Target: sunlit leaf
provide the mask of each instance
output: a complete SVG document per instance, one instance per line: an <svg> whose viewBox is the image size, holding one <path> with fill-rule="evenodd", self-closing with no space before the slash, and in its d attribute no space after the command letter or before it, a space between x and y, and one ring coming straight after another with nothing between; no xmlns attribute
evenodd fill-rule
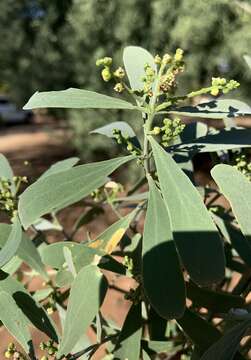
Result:
<svg viewBox="0 0 251 360"><path fill-rule="evenodd" d="M224 270L225 262L222 242L220 238L216 227L204 204L200 195L189 179L179 167L168 153L154 140L150 137L152 147L161 189L166 206L168 210L175 242L182 261L193 281L201 285L206 285L218 282L224 277ZM212 267L212 260L215 265Z"/></svg>
<svg viewBox="0 0 251 360"><path fill-rule="evenodd" d="M86 331L91 322L97 314L102 303L105 295L103 280L104 281L103 276L95 265L91 265L86 267L85 267L79 272L74 281L71 288L62 338L57 356L59 358L64 354L66 355L71 352L74 347L77 343L79 339Z"/></svg>
<svg viewBox="0 0 251 360"><path fill-rule="evenodd" d="M152 68L156 70L156 65L153 57L148 51L141 47L135 46L127 46L124 50L123 56L123 60L127 75L132 89L135 90L139 90L143 88L143 83L142 78L145 74L144 67L147 64L151 66Z"/></svg>
<svg viewBox="0 0 251 360"><path fill-rule="evenodd" d="M58 162L50 166L50 168L42 174L39 179L41 180L42 179L49 175L50 175L61 172L67 170L71 168L79 162L79 158L77 157L72 157Z"/></svg>
<svg viewBox="0 0 251 360"><path fill-rule="evenodd" d="M43 179L39 180L30 186L21 194L18 206L19 214L21 222L25 229L26 229L43 215L63 208L78 201L82 198L90 194L92 191L101 186L107 181L107 176L111 174L115 169L134 158L134 156L126 156L100 162L77 166L71 169L47 176Z"/></svg>
<svg viewBox="0 0 251 360"><path fill-rule="evenodd" d="M249 180L239 171L232 166L223 164L219 164L214 167L211 172L212 176L216 182L220 189L220 190L231 204L232 210L240 226L242 232L251 245L251 226L250 222L251 204L251 184Z"/></svg>
<svg viewBox="0 0 251 360"><path fill-rule="evenodd" d="M143 240L143 247L142 251L143 257L143 283L146 294L151 304L159 315L167 319L176 318L182 316L185 309L185 288L183 276L174 242L173 241L168 212L160 193L151 177L149 177L149 191L150 189L147 211L145 220ZM164 281L158 281L161 277Z"/></svg>
<svg viewBox="0 0 251 360"><path fill-rule="evenodd" d="M2 267L10 261L12 257L16 254L22 239L22 230L18 218L16 217L12 226L11 225L11 230L5 243L0 251L0 267Z"/></svg>
<svg viewBox="0 0 251 360"><path fill-rule="evenodd" d="M128 109L132 110L137 108L130 103L124 100L90 91L72 88L66 90L45 92L37 92L30 98L28 102L24 107L25 110L29 109L46 108L75 108L79 109L92 108L115 109Z"/></svg>

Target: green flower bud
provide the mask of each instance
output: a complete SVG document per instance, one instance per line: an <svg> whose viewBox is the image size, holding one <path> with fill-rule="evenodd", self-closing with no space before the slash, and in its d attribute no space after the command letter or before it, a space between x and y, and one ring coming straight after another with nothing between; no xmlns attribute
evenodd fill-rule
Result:
<svg viewBox="0 0 251 360"><path fill-rule="evenodd" d="M159 135L161 131L160 127L154 127L152 131L152 134L155 135Z"/></svg>
<svg viewBox="0 0 251 360"><path fill-rule="evenodd" d="M162 61L163 64L165 65L171 62L172 58L170 55L166 53L167 54L164 54Z"/></svg>
<svg viewBox="0 0 251 360"><path fill-rule="evenodd" d="M109 66L108 67L112 65L112 61L113 61L111 57L104 57L103 61L103 65L105 66Z"/></svg>
<svg viewBox="0 0 251 360"><path fill-rule="evenodd" d="M114 88L115 91L119 93L122 93L124 91L124 87L122 83L117 83Z"/></svg>
<svg viewBox="0 0 251 360"><path fill-rule="evenodd" d="M103 65L103 59L97 59L96 62L96 66L99 66Z"/></svg>
<svg viewBox="0 0 251 360"><path fill-rule="evenodd" d="M183 60L183 56L184 52L182 49L178 48L175 53L174 57L174 61L177 62L181 62Z"/></svg>
<svg viewBox="0 0 251 360"><path fill-rule="evenodd" d="M115 70L114 75L116 77L120 79L124 78L125 74L125 72L123 68L121 67L119 67L119 68Z"/></svg>
<svg viewBox="0 0 251 360"><path fill-rule="evenodd" d="M217 96L219 93L219 88L215 86L213 86L210 92L211 95L213 96Z"/></svg>
<svg viewBox="0 0 251 360"><path fill-rule="evenodd" d="M157 54L154 59L155 64L161 64L162 60L160 56Z"/></svg>
<svg viewBox="0 0 251 360"><path fill-rule="evenodd" d="M9 343L8 347L8 351L14 351L16 348L15 344L11 342L12 343Z"/></svg>
<svg viewBox="0 0 251 360"><path fill-rule="evenodd" d="M102 70L101 75L102 77L105 82L108 82L112 77L112 75L109 68L107 67L106 67Z"/></svg>
<svg viewBox="0 0 251 360"><path fill-rule="evenodd" d="M128 142L127 147L127 148L128 151L132 151L133 150L133 146L131 142Z"/></svg>
<svg viewBox="0 0 251 360"><path fill-rule="evenodd" d="M12 353L10 351L6 351L4 355L6 357L4 358L10 359L12 357Z"/></svg>

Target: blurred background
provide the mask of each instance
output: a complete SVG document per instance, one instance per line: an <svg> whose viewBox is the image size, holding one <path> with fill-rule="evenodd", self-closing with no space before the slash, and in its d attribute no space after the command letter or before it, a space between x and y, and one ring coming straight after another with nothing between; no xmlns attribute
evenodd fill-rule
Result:
<svg viewBox="0 0 251 360"><path fill-rule="evenodd" d="M120 120L124 117L137 128L138 121L127 112L81 111L39 111L34 115L20 110L35 91L56 90L72 87L78 87L105 93L113 92L112 87L102 81L95 65L96 58L107 56L113 56L117 65L121 64L122 48L127 45L140 45L155 53L173 52L178 47L185 49L187 68L180 80L180 89L191 90L209 84L212 76L219 76L236 79L242 86L230 96L250 103L251 74L243 59L243 55L251 52L251 0L245 0L115 0L5 0L0 2L0 117L1 131L0 150L9 156L10 160L20 159L31 160L38 171L56 159L65 157L73 153L78 153L84 161L108 157L117 151L116 146L101 136L88 136L89 131L107 122Z"/></svg>

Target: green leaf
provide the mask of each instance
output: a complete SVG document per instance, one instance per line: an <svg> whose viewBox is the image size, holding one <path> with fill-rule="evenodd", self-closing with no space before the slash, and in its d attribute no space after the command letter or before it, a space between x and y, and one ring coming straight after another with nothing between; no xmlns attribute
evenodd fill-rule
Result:
<svg viewBox="0 0 251 360"><path fill-rule="evenodd" d="M178 323L193 343L193 344L199 348L202 353L208 349L211 345L220 339L221 335L220 331L215 327L193 312L188 309L187 308L182 318L177 320Z"/></svg>
<svg viewBox="0 0 251 360"><path fill-rule="evenodd" d="M172 109L168 112L172 114L183 116L205 118L218 119L231 118L239 116L251 115L251 107L242 101L230 99L223 99L221 100L215 100L208 102L199 104L196 106L186 106L178 108Z"/></svg>
<svg viewBox="0 0 251 360"><path fill-rule="evenodd" d="M123 56L123 60L126 72L132 89L135 90L139 90L143 88L143 83L142 78L145 74L144 67L148 63L152 68L156 70L156 65L153 57L148 51L141 47L135 46L128 46L124 48Z"/></svg>
<svg viewBox="0 0 251 360"><path fill-rule="evenodd" d="M251 69L251 56L247 55L244 55L243 57L247 64L250 69Z"/></svg>
<svg viewBox="0 0 251 360"><path fill-rule="evenodd" d="M27 354L29 353L31 344L32 342L30 333L28 328L29 322L12 297L7 292L1 291L0 294L0 319L4 325L11 334L19 343L23 348Z"/></svg>
<svg viewBox="0 0 251 360"><path fill-rule="evenodd" d="M54 289L52 288L44 288L46 289L41 289L36 291L33 295L33 299L34 298L36 302L39 302L44 300L54 292Z"/></svg>
<svg viewBox="0 0 251 360"><path fill-rule="evenodd" d="M251 226L250 222L251 204L251 184L249 180L240 172L232 166L223 164L219 164L214 167L211 172L213 178L219 187L221 191L230 203L233 212L240 226L242 232L251 245Z"/></svg>
<svg viewBox="0 0 251 360"><path fill-rule="evenodd" d="M12 169L6 157L2 154L0 154L0 179L3 178L4 178L10 181L11 185L11 189L12 193L14 193L16 188L14 182L13 178L14 176Z"/></svg>
<svg viewBox="0 0 251 360"><path fill-rule="evenodd" d="M96 108L111 109L128 109L132 110L137 108L127 101L90 91L72 88L68 88L70 89L59 91L41 92L37 92L30 98L28 102L24 107L25 110L29 109L44 108L75 108L80 109L91 108L98 109Z"/></svg>
<svg viewBox="0 0 251 360"><path fill-rule="evenodd" d="M10 275L13 275L20 267L23 262L18 256L14 256L7 264L3 266L1 270Z"/></svg>
<svg viewBox="0 0 251 360"><path fill-rule="evenodd" d="M245 306L245 300L241 297L236 295L232 295L226 292L220 291L222 292L217 292L212 290L199 287L195 284L190 282L186 284L187 286L187 297L193 302L193 306L206 308L214 312L219 312L223 313L228 311L233 308L241 308Z"/></svg>
<svg viewBox="0 0 251 360"><path fill-rule="evenodd" d="M77 157L73 157L65 160L60 161L54 164L46 171L40 176L39 180L43 179L47 176L57 173L67 170L71 168L79 162L79 158Z"/></svg>
<svg viewBox="0 0 251 360"><path fill-rule="evenodd" d="M141 304L141 303L136 305L132 304L130 309L128 313L117 342L114 353L114 360L124 360L128 359L133 360L138 360L140 357L141 342L142 330Z"/></svg>
<svg viewBox="0 0 251 360"><path fill-rule="evenodd" d="M13 278L9 276L3 276L2 280L0 280L0 291L6 292L13 297L17 305L30 322L38 329L43 332L52 339L57 342L58 338L57 330L52 320L48 316L45 310L38 304L36 302L24 287L23 285Z"/></svg>
<svg viewBox="0 0 251 360"><path fill-rule="evenodd" d="M11 225L11 230L7 239L5 243L0 251L0 267L2 267L10 261L11 259L16 253L19 247L20 243L22 239L22 230L18 218L16 217L12 226Z"/></svg>
<svg viewBox="0 0 251 360"><path fill-rule="evenodd" d="M185 309L185 288L184 281L177 252L173 241L168 212L159 191L151 177L148 177L150 191L144 229L142 255L143 253L143 285L148 299L155 310L160 316L166 319L171 319L181 317ZM164 281L158 282L161 277Z"/></svg>
<svg viewBox="0 0 251 360"><path fill-rule="evenodd" d="M43 276L46 280L48 279L48 275L45 271L41 258L37 249L31 239L29 239L27 235L25 233L21 234L21 240L19 244L18 248L15 254L33 269ZM11 233L12 226L7 224L0 224L0 247L2 247L6 245L7 240Z"/></svg>
<svg viewBox="0 0 251 360"><path fill-rule="evenodd" d="M104 287L103 280L104 278L98 269L96 265L89 265L91 266L84 267L78 274L75 279L71 288L70 294L62 338L57 356L59 359L62 355L66 355L70 353L80 338L86 331L97 313L103 301L105 293L103 287Z"/></svg>
<svg viewBox="0 0 251 360"><path fill-rule="evenodd" d="M71 272L66 270L59 270L56 275L55 280L56 285L61 288L64 287L71 285L74 280L74 278Z"/></svg>
<svg viewBox="0 0 251 360"><path fill-rule="evenodd" d="M219 340L211 346L201 358L201 360L210 360L214 359L221 360L231 360L235 358L237 360L235 356L238 350L241 339L243 338L246 332L250 328L251 324L250 319L244 321L237 325L233 327ZM245 359L239 353L238 360Z"/></svg>
<svg viewBox="0 0 251 360"><path fill-rule="evenodd" d="M201 285L208 285L220 281L224 276L224 270L225 262L222 241L219 236L217 229L205 206L199 193L188 178L171 157L151 136L150 138L161 189L165 204L168 210L175 242L182 261L193 281ZM215 265L212 267L212 260Z"/></svg>
<svg viewBox="0 0 251 360"><path fill-rule="evenodd" d="M133 155L100 162L77 166L71 169L47 176L43 179L37 181L26 189L21 195L19 200L18 209L21 222L25 229L26 229L43 215L47 213L54 212L78 201L92 192L92 191L101 186L107 181L107 176L111 174L116 168L135 158Z"/></svg>
<svg viewBox="0 0 251 360"><path fill-rule="evenodd" d="M174 151L186 151L190 152L194 155L199 152L213 152L225 150L236 149L242 148L251 147L251 129L232 128L230 129L221 130L214 134L209 134L205 136L197 138L197 139L191 142L186 142L186 141L176 145L168 147L167 150Z"/></svg>

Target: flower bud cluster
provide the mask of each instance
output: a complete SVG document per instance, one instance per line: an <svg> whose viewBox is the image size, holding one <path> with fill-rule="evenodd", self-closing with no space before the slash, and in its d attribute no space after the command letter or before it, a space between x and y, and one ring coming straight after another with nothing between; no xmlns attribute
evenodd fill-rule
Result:
<svg viewBox="0 0 251 360"><path fill-rule="evenodd" d="M238 154L234 159L234 167L244 175L251 181L251 164L248 160L246 155L244 154Z"/></svg>
<svg viewBox="0 0 251 360"><path fill-rule="evenodd" d="M143 84L143 92L149 96L152 96L152 87L154 82L156 78L156 72L149 64L145 64L144 68L145 74L142 78Z"/></svg>
<svg viewBox="0 0 251 360"><path fill-rule="evenodd" d="M6 359L21 360L26 360L26 358L21 352L17 351L16 347L14 343L10 343L8 346L8 347L4 354Z"/></svg>
<svg viewBox="0 0 251 360"><path fill-rule="evenodd" d="M126 147L127 151L136 156L140 155L140 151L130 140L129 136L123 136L121 130L117 129L113 129L113 134L114 138L118 144L122 145L122 146Z"/></svg>
<svg viewBox="0 0 251 360"><path fill-rule="evenodd" d="M149 133L152 135L161 135L162 140L161 143L164 146L168 146L172 140L173 140L184 130L185 126L177 116L173 119L165 118L163 121L163 126L161 127L154 127Z"/></svg>
<svg viewBox="0 0 251 360"><path fill-rule="evenodd" d="M46 342L41 342L40 344L40 348L42 351L46 351L49 356L52 356L56 354L57 350L58 350L56 345L55 345L53 340L49 340ZM47 356L44 356L44 359L47 359Z"/></svg>
<svg viewBox="0 0 251 360"><path fill-rule="evenodd" d="M110 57L103 57L105 58L98 59L96 62L96 66L103 66L101 73L102 78L105 82L109 82L113 78L116 82L114 89L116 92L121 93L125 90L122 80L125 76L125 71L120 65L114 72L111 68L113 61L114 60Z"/></svg>
<svg viewBox="0 0 251 360"><path fill-rule="evenodd" d="M164 54L163 58L162 58L158 55L156 55L155 59L155 63L159 64L164 69L163 74L160 79L160 83L159 87L161 92L163 93L167 93L169 92L176 87L176 78L178 74L184 71L184 62L183 60L184 52L183 50L178 48L175 53L173 57L172 56L168 54ZM166 69L167 64L169 67Z"/></svg>
<svg viewBox="0 0 251 360"><path fill-rule="evenodd" d="M16 194L13 194L11 187L12 187L11 181L6 179L7 178L2 177L1 179L0 177L0 210L5 211L10 214L13 219L17 212L17 207ZM17 192L21 183L27 183L27 177L16 176L12 178L17 190L15 191Z"/></svg>
<svg viewBox="0 0 251 360"><path fill-rule="evenodd" d="M237 81L233 80L228 81L224 78L217 77L213 77L212 79L211 88L210 94L213 96L217 96L220 94L221 90L223 94L227 94L230 91L235 89L239 87L240 85Z"/></svg>

